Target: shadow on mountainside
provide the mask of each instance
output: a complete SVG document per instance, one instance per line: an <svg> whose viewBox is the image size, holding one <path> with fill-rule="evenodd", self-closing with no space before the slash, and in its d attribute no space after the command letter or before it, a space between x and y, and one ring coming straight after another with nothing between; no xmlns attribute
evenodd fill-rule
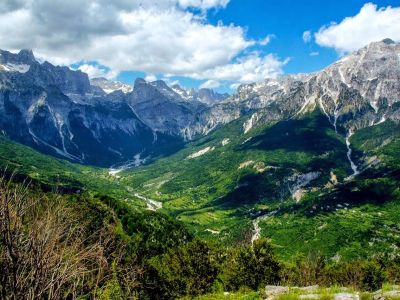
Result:
<svg viewBox="0 0 400 300"><path fill-rule="evenodd" d="M268 128L262 133L239 147L238 150L255 149L270 151L272 150L283 149L287 151L300 151L309 153L312 155L317 155L333 149L344 149L345 147L344 141L340 141L339 136L337 136L327 118L317 111L301 119L293 119L285 121L282 121Z"/></svg>

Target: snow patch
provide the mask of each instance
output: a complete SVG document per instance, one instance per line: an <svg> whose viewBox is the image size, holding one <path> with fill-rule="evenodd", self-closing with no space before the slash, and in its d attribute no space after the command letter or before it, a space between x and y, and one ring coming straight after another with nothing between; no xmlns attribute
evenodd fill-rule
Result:
<svg viewBox="0 0 400 300"><path fill-rule="evenodd" d="M16 64L8 63L4 65L0 64L0 70L2 70L8 72L14 72L25 73L29 71L30 67L30 65L22 64Z"/></svg>

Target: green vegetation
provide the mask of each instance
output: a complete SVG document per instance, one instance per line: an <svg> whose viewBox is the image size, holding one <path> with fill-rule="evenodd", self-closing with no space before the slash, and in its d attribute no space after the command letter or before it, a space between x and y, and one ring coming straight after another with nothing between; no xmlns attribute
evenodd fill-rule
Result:
<svg viewBox="0 0 400 300"><path fill-rule="evenodd" d="M205 137L185 145L183 150L143 166L120 173L120 178L109 175L108 170L75 164L43 155L29 148L0 137L0 167L13 182L32 182L26 196L38 205L34 214L27 217L14 214L22 228L33 228L54 211L66 211L68 222L58 227L69 226L85 233L80 237L72 236L69 244L62 241L63 231L59 232L49 250L58 253L71 253L68 257L50 256L70 263L69 258L79 266L72 277L63 283L62 293L68 297L71 293L88 298L113 299L129 298L148 299L180 298L185 299L262 299L266 297L264 289L265 285L306 286L317 284L321 287L316 293L329 300L340 289L331 286L343 286L363 292L362 297L368 298L385 283L400 284L400 254L400 165L398 160L400 147L400 126L390 121L361 130L351 137L353 157L362 173L352 178L344 137L334 131L331 125L318 110L303 117L258 127L243 135L243 119L235 121ZM38 236L28 230L23 232L19 246L22 257L30 257L22 245ZM163 207L156 212L147 210L145 200L137 195L163 202ZM292 289L280 299L297 299L302 292ZM6 195L17 186L12 183L5 185L3 179L1 194ZM5 275L10 272L10 263L3 257L0 263ZM260 238L252 245L255 224L259 226ZM78 260L74 253L87 253L87 261ZM59 214L49 218L60 225ZM104 266L94 268L100 257ZM59 204L55 210L51 202ZM26 269L35 268L27 263ZM3 256L6 248L0 247Z"/></svg>

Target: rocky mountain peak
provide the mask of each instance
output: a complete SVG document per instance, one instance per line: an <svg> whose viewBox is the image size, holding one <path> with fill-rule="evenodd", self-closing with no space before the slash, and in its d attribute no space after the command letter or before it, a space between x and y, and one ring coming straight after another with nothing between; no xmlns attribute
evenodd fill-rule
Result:
<svg viewBox="0 0 400 300"><path fill-rule="evenodd" d="M35 61L35 57L32 50L30 49L22 49L18 54L19 59L24 62L27 63L31 62L30 63Z"/></svg>
<svg viewBox="0 0 400 300"><path fill-rule="evenodd" d="M31 66L29 65L37 64L37 63L33 54L32 50L22 50L18 53L13 53L8 51L2 50L0 50L0 64L7 64L22 65L22 64Z"/></svg>
<svg viewBox="0 0 400 300"><path fill-rule="evenodd" d="M392 39L388 38L386 38L382 40L382 43L389 44L395 44L395 43Z"/></svg>
<svg viewBox="0 0 400 300"><path fill-rule="evenodd" d="M101 90L107 94L109 94L115 92L121 92L125 94L131 92L132 92L133 88L132 86L122 83L123 82L109 80L103 77L98 77L100 78L91 78L90 82L92 86L100 88Z"/></svg>
<svg viewBox="0 0 400 300"><path fill-rule="evenodd" d="M142 78L136 78L135 82L134 83L134 89L140 88L141 87L147 84L146 80Z"/></svg>

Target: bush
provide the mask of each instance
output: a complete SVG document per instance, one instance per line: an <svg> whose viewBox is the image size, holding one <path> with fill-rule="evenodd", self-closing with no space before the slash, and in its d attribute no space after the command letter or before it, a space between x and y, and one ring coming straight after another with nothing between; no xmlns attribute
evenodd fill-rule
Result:
<svg viewBox="0 0 400 300"><path fill-rule="evenodd" d="M167 297L176 298L188 295L190 296L203 294L210 292L215 281L219 273L220 261L220 256L217 250L205 242L196 239L184 246L169 251L165 254L151 259L149 263L151 270L156 277L156 281L152 287L160 289L157 292Z"/></svg>
<svg viewBox="0 0 400 300"><path fill-rule="evenodd" d="M258 290L261 287L268 284L277 284L280 280L280 271L281 267L274 255L271 245L264 239L256 240L253 246L243 246L232 249L227 258L221 276L222 281L224 282L227 290L232 290L236 291L242 288L249 288L254 290Z"/></svg>
<svg viewBox="0 0 400 300"><path fill-rule="evenodd" d="M373 261L365 263L363 270L362 288L365 290L370 291L375 291L382 288L382 285L385 279L384 272L381 265Z"/></svg>

